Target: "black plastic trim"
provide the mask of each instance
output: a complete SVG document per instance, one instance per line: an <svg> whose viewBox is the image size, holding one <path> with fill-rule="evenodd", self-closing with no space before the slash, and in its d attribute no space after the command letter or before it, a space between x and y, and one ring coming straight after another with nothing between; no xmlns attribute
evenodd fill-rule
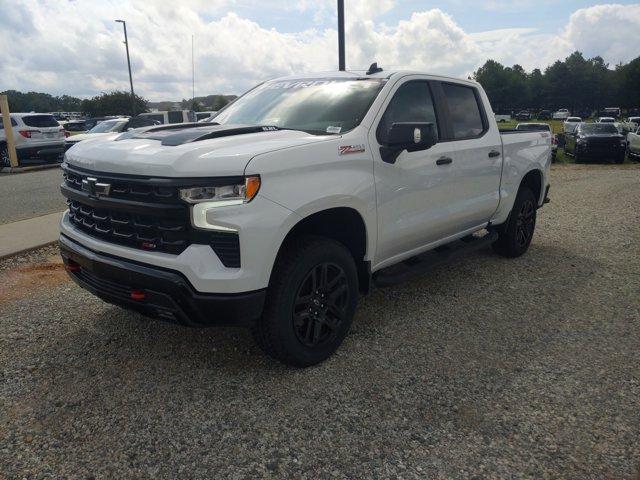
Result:
<svg viewBox="0 0 640 480"><path fill-rule="evenodd" d="M147 316L195 327L218 325L233 325L248 326L261 316L266 296L266 289L254 291L230 294L204 293L196 291L187 279L179 272L143 264L96 252L85 247L62 234L59 241L62 258L66 266L73 265L76 269L67 269L70 276L76 283L107 302L137 311ZM131 290L142 290L147 298L141 302L130 298Z"/></svg>

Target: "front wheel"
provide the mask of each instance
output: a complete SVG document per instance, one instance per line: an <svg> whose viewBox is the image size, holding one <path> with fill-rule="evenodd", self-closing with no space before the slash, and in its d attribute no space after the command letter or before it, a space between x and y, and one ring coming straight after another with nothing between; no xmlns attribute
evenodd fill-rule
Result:
<svg viewBox="0 0 640 480"><path fill-rule="evenodd" d="M293 240L285 246L276 263L268 290L265 308L261 318L252 329L253 336L264 352L288 365L306 367L322 362L331 356L340 345L348 333L357 306L358 288L358 278L355 262L350 252L340 243L322 237L304 236Z"/></svg>
<svg viewBox="0 0 640 480"><path fill-rule="evenodd" d="M532 239L536 224L537 206L537 201L532 191L527 187L521 187L516 197L511 213L507 222L498 229L499 236L497 241L493 243L492 248L498 253L506 257L515 258L525 253L528 249Z"/></svg>

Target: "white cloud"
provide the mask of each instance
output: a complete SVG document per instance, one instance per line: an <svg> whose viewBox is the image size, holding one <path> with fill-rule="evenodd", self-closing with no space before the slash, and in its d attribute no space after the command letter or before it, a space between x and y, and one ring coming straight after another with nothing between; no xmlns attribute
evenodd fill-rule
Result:
<svg viewBox="0 0 640 480"><path fill-rule="evenodd" d="M630 5L614 5L600 5L589 8L581 9L572 14L566 32L566 37L569 42L588 56L601 56L607 61L614 63L629 61L640 54L637 38L640 27L640 4Z"/></svg>
<svg viewBox="0 0 640 480"><path fill-rule="evenodd" d="M191 91L191 34L195 35L196 57L196 94L239 93L265 78L300 72L335 69L337 42L335 29L314 28L287 33L267 28L236 13L247 8L234 0L183 0L179 2L129 2L125 0L60 2L53 0L0 0L0 44L11 46L0 51L0 91L9 88L88 96L107 90L129 88L121 25L114 22L115 18L126 18L128 26L136 91L151 100L189 98ZM376 20L396 4L395 0L347 0L347 65L351 68L366 68L374 60L387 69L416 69L465 77L490 57L509 65L518 63L529 69L545 66L579 48L588 56L601 55L610 63L629 60L638 54L634 39L640 27L640 5L603 5L578 10L571 16L565 29L555 35L538 33L534 28L512 28L468 34L451 17L438 8L416 13L392 26ZM288 2L284 0L266 0L267 9L281 9L284 16L316 16L317 25L335 22L335 0ZM489 7L498 5L501 0L495 0Z"/></svg>

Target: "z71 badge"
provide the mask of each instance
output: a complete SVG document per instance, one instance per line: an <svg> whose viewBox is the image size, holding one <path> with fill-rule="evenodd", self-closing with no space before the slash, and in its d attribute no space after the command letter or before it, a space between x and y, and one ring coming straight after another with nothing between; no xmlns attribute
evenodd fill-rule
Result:
<svg viewBox="0 0 640 480"><path fill-rule="evenodd" d="M365 146L364 144L360 144L358 145L350 145L340 146L339 149L339 155L344 155L348 154L361 153L365 151Z"/></svg>

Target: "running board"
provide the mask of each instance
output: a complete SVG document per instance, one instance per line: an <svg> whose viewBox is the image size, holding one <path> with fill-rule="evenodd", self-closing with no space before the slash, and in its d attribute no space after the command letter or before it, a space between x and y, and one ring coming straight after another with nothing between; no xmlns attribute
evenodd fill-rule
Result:
<svg viewBox="0 0 640 480"><path fill-rule="evenodd" d="M482 236L470 235L410 258L398 264L383 269L373 274L373 283L378 287L385 287L405 282L414 278L422 275L435 266L452 261L470 252L489 246L498 239L498 233L495 231L490 231Z"/></svg>

